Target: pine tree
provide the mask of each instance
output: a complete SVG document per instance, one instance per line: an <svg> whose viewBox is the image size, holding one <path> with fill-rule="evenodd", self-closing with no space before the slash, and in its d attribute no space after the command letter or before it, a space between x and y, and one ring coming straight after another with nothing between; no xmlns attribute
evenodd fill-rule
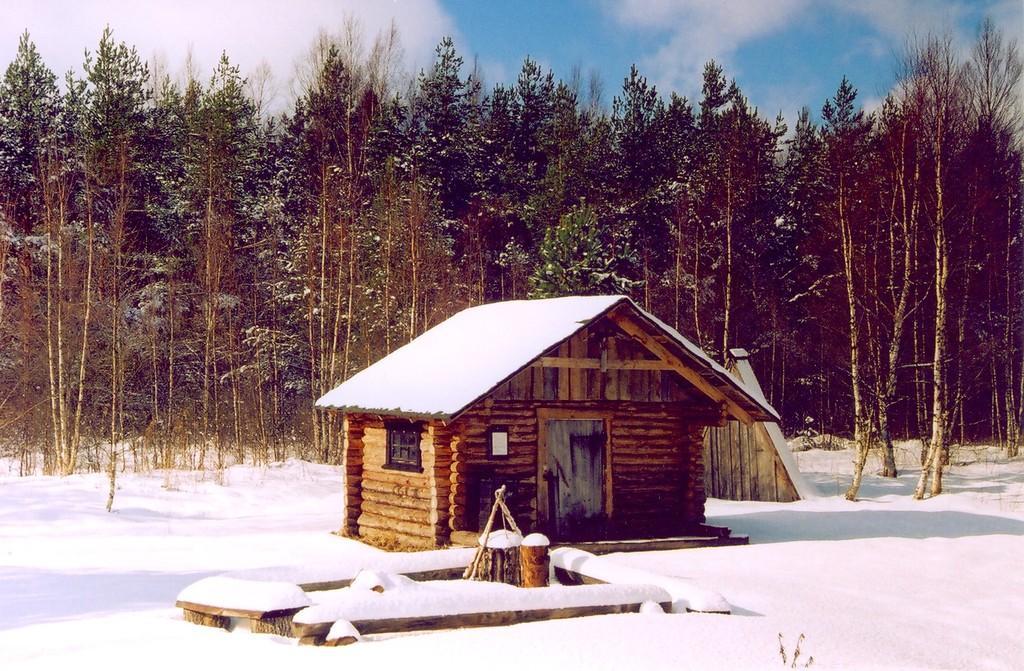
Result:
<svg viewBox="0 0 1024 671"><path fill-rule="evenodd" d="M655 277L661 276L666 262L663 254L664 246L656 242L666 238L670 207L666 178L674 175L660 139L665 113L664 105L655 88L633 66L623 84L622 96L613 100L612 123L619 167L616 186L619 203L617 226L621 228L620 234L637 250L643 290L643 304L646 309L652 309L652 286Z"/></svg>
<svg viewBox="0 0 1024 671"><path fill-rule="evenodd" d="M585 204L581 204L561 218L558 225L548 230L540 249L540 263L531 279L532 297L548 297L575 295L627 294L637 284L628 278L629 248L621 243L614 247L607 243L613 234L601 225L594 211Z"/></svg>
<svg viewBox="0 0 1024 671"><path fill-rule="evenodd" d="M464 60L457 53L452 39L447 37L437 46L433 66L420 74L412 112L412 122L415 134L415 159L418 172L439 195L443 214L446 219L455 220L465 211L472 189L471 149L468 145L467 126L470 114L471 84L460 75Z"/></svg>

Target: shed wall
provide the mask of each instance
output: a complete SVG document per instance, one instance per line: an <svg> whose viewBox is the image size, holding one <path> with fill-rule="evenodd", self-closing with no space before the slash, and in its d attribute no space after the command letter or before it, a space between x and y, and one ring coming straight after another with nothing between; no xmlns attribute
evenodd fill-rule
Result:
<svg viewBox="0 0 1024 671"><path fill-rule="evenodd" d="M346 419L347 446L345 451L346 499L344 534L364 538L377 544L407 547L434 547L447 541L447 513L436 503L439 499L447 503L449 463L447 448L447 434L434 423L423 421L420 442L422 471L397 470L386 466L387 450L387 430L383 419L371 416L350 415Z"/></svg>
<svg viewBox="0 0 1024 671"><path fill-rule="evenodd" d="M592 418L596 412L607 419L610 431L610 467L605 494L610 500L610 515L607 526L610 538L676 533L704 521L703 510L705 500L702 445L702 428L715 417L676 404L660 403L556 402L544 405L543 409L583 413ZM452 428L457 440L453 441L449 520L453 531L479 531L492 490L504 483L510 491L509 506L519 525L525 530L539 529L542 515L538 508L538 448L539 430L537 406L523 402L492 402L466 412ZM509 430L509 457L490 457L488 443L488 429L499 425Z"/></svg>
<svg viewBox="0 0 1024 671"><path fill-rule="evenodd" d="M708 467L705 477L705 487L709 496L722 499L782 502L798 501L800 497L763 425L759 423L747 426L735 421L730 421L723 427L712 427L708 429L704 441L705 461Z"/></svg>

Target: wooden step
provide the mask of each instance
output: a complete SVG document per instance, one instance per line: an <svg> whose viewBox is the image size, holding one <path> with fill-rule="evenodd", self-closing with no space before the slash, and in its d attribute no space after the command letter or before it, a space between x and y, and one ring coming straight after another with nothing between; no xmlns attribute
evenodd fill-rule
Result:
<svg viewBox="0 0 1024 671"><path fill-rule="evenodd" d="M676 537L624 540L592 541L557 544L552 547L571 547L597 554L606 554L620 552L656 551L741 545L749 544L749 538L745 536L680 536Z"/></svg>

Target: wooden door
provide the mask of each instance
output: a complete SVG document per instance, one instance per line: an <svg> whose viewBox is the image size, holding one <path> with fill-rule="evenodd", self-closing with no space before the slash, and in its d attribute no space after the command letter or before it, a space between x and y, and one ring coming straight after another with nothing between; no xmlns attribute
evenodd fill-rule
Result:
<svg viewBox="0 0 1024 671"><path fill-rule="evenodd" d="M605 522L604 509L605 429L603 420L547 420L546 437L548 459L546 473L548 501L548 519L555 537L559 540L597 539L603 537Z"/></svg>

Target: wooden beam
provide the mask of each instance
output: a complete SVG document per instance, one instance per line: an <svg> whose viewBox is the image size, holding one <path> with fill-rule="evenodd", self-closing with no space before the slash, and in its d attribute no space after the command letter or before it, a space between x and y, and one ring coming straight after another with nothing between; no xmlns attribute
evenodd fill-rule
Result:
<svg viewBox="0 0 1024 671"><path fill-rule="evenodd" d="M627 317L612 312L607 316L626 333L638 341L654 354L673 370L714 401L724 403L733 417L747 425L751 425L754 421L750 414L706 380L696 371L683 363L665 346L638 324Z"/></svg>
<svg viewBox="0 0 1024 671"><path fill-rule="evenodd" d="M293 615L304 607L277 609L266 611L259 610L226 608L186 601L179 600L175 602L175 607L207 615L223 617L232 617L252 619L267 619Z"/></svg>
<svg viewBox="0 0 1024 671"><path fill-rule="evenodd" d="M442 615L426 615L417 617L391 618L352 621L353 627L363 635L398 632L425 631L474 627L503 626L527 622L542 621L598 615L639 612L641 602L620 604L528 609L513 611L497 611ZM321 645L334 622L304 624L292 623L293 636L299 639L299 643ZM671 611L671 603L665 602L659 604L666 613Z"/></svg>
<svg viewBox="0 0 1024 671"><path fill-rule="evenodd" d="M540 359L533 365L543 367L558 368L606 370L642 370L665 371L675 370L660 359L654 360L609 360L604 357L596 358L560 357L548 356Z"/></svg>

